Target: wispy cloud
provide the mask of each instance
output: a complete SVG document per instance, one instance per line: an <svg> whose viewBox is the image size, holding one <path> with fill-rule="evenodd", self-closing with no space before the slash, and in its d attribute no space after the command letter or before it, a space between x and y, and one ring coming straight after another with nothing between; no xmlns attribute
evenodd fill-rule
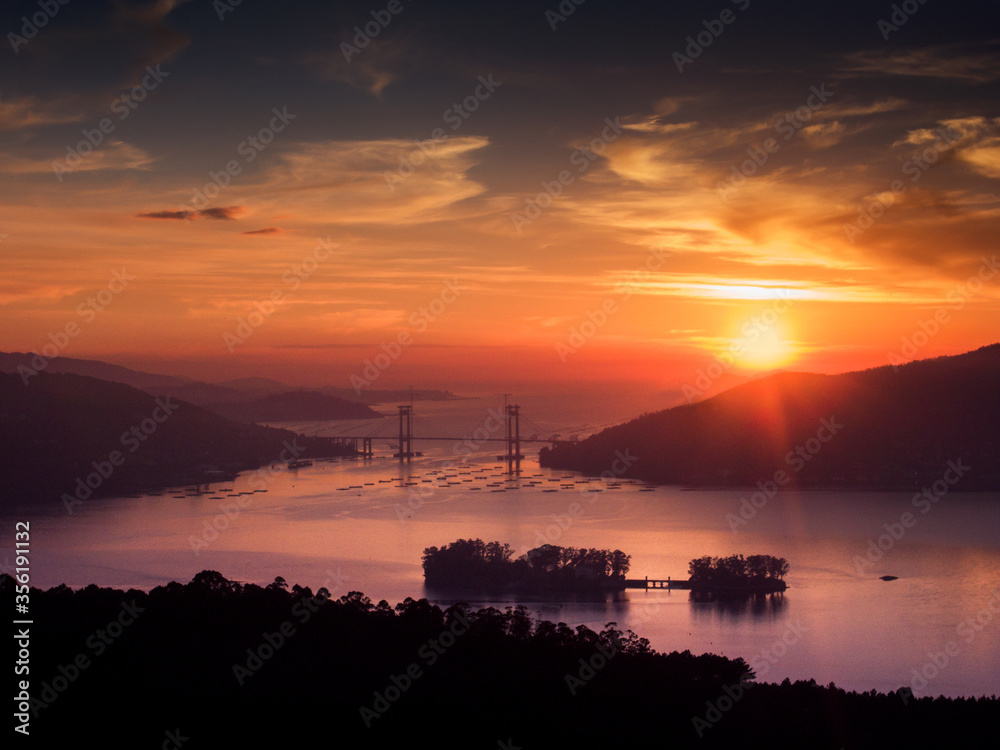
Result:
<svg viewBox="0 0 1000 750"><path fill-rule="evenodd" d="M324 224L419 223L438 221L450 214L456 203L484 194L485 187L469 178L467 173L478 161L477 154L490 143L486 137L464 136L439 140L421 150L414 141L391 139L360 141L331 141L295 145L282 153L276 165L268 170L260 182L246 189L255 196L255 203L270 207L274 213L292 210L299 216L309 216Z"/></svg>
<svg viewBox="0 0 1000 750"><path fill-rule="evenodd" d="M167 210L147 212L141 212L135 215L139 218L165 220L185 220L201 218L216 220L236 220L246 212L244 207L236 205L234 206L216 207L199 210Z"/></svg>
<svg viewBox="0 0 1000 750"><path fill-rule="evenodd" d="M391 35L380 35L377 39L360 50L344 52L338 43L326 49L307 52L301 56L302 63L321 78L346 84L356 89L368 92L377 98L381 97L384 89L399 78L407 67L414 54L422 54L427 46L413 31L403 30ZM353 45L352 32L346 32L342 43Z"/></svg>
<svg viewBox="0 0 1000 750"><path fill-rule="evenodd" d="M987 48L976 54L969 54L968 49L952 45L904 51L878 52L867 51L848 54L840 69L842 72L860 75L881 75L953 79L969 83L985 83L993 81L1000 77L1000 56L994 48Z"/></svg>
<svg viewBox="0 0 1000 750"><path fill-rule="evenodd" d="M131 170L150 170L157 160L145 151L131 144L120 141L114 141L99 147L70 168L65 162L49 158L23 156L16 153L4 155L0 160L0 173L29 175L34 174L64 175L68 173ZM65 157L65 151L58 156ZM54 167L57 162L58 168Z"/></svg>
<svg viewBox="0 0 1000 750"><path fill-rule="evenodd" d="M906 136L896 141L893 147L921 147L941 141L943 132L948 132L950 141L946 149L954 152L959 160L984 177L1000 179L1000 118L989 118L982 116L968 116L966 117L941 120L936 128L918 128L907 132Z"/></svg>
<svg viewBox="0 0 1000 750"><path fill-rule="evenodd" d="M6 98L0 97L0 131L13 131L43 125L74 122L80 120L83 115L79 109L75 98L58 98L47 101L42 101L35 97Z"/></svg>

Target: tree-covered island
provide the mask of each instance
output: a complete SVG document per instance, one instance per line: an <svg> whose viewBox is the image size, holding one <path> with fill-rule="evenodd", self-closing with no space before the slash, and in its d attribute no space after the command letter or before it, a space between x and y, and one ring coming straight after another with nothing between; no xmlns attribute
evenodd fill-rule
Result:
<svg viewBox="0 0 1000 750"><path fill-rule="evenodd" d="M646 588L651 582L647 579L625 579L630 569L631 557L621 551L567 547L545 544L515 558L510 545L496 541L486 542L480 539L461 539L440 547L425 548L422 559L426 584L433 587L481 590L507 590L541 592L621 591L627 588ZM664 588L688 589L700 593L770 593L783 591L788 587L783 579L790 569L786 560L768 555L732 555L724 558L705 556L689 562L689 580L654 581Z"/></svg>
<svg viewBox="0 0 1000 750"><path fill-rule="evenodd" d="M486 543L479 539L460 539L440 548L430 547L425 549L422 557L425 582L431 586L495 590L499 589L571 591L619 590L624 588L625 576L630 567L630 556L618 550L605 550L542 545L515 559L510 545L494 541Z"/></svg>
<svg viewBox="0 0 1000 750"><path fill-rule="evenodd" d="M751 555L745 558L742 554L722 558L706 556L692 560L689 564L689 586L692 591L709 592L732 592L771 593L785 590L787 586L783 579L789 570L789 563L783 558L778 558L768 555Z"/></svg>

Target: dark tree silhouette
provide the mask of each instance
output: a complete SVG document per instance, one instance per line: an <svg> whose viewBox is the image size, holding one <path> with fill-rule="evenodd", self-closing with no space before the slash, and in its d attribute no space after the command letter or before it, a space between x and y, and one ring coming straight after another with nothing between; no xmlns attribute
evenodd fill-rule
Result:
<svg viewBox="0 0 1000 750"><path fill-rule="evenodd" d="M689 573L692 589L714 590L744 588L763 591L777 591L786 589L783 579L789 570L789 563L783 558L777 558L767 555L752 555L746 558L741 555L732 555L724 558L706 556L692 560L689 564Z"/></svg>
<svg viewBox="0 0 1000 750"><path fill-rule="evenodd" d="M479 539L472 540L460 539L442 547L427 547L421 557L427 585L480 588L503 587L511 585L568 589L612 588L620 586L630 566L630 556L620 551L562 547L546 544L531 550L517 559L512 559L512 551L509 545L496 542L485 543Z"/></svg>
<svg viewBox="0 0 1000 750"><path fill-rule="evenodd" d="M304 588L238 584L213 571L202 571L188 584L171 583L148 592L102 588L31 590L32 617L31 686L33 747L65 747L79 740L80 729L99 719L130 747L160 747L167 729L190 738L181 747L256 747L314 743L319 725L341 746L397 747L431 734L442 748L504 747L841 748L936 748L953 746L960 731L963 748L994 748L999 701L995 699L917 699L910 693L851 693L810 682L759 684L744 659L653 651L645 639L610 622L599 630L531 619L524 607L473 609L463 604L443 609L412 597L393 607L353 591L336 598L307 596ZM0 597L11 602L15 583L8 575L0 575ZM131 613L120 631L107 628L127 611ZM86 667L76 667L80 654L88 658Z"/></svg>

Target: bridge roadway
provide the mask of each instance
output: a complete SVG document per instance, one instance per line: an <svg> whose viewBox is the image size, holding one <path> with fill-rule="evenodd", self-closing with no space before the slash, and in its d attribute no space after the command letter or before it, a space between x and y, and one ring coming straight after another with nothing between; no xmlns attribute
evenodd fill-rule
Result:
<svg viewBox="0 0 1000 750"><path fill-rule="evenodd" d="M467 440L478 443L489 442L496 442L505 443L514 441L504 437L478 439L466 435L461 437L438 437L410 436L409 440L414 442L430 440L443 441L455 441L462 442ZM369 435L363 436L341 435L330 435L322 437L346 440L363 440L368 439L380 441L398 439L397 435L391 433L383 435ZM564 444L575 444L578 440L555 440L540 438L519 438L515 442L524 443L541 443L553 445Z"/></svg>

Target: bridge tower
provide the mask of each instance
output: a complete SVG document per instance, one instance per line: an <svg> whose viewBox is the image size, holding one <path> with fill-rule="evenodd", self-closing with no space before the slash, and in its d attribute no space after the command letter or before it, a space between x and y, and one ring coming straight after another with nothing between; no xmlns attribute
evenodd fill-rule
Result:
<svg viewBox="0 0 1000 750"><path fill-rule="evenodd" d="M399 452L393 455L403 460L412 458L415 455L412 450L412 405L399 405Z"/></svg>
<svg viewBox="0 0 1000 750"><path fill-rule="evenodd" d="M506 408L506 445L507 445L505 458L509 468L515 468L520 469L520 460L524 458L520 450L519 411L519 405L508 405Z"/></svg>

